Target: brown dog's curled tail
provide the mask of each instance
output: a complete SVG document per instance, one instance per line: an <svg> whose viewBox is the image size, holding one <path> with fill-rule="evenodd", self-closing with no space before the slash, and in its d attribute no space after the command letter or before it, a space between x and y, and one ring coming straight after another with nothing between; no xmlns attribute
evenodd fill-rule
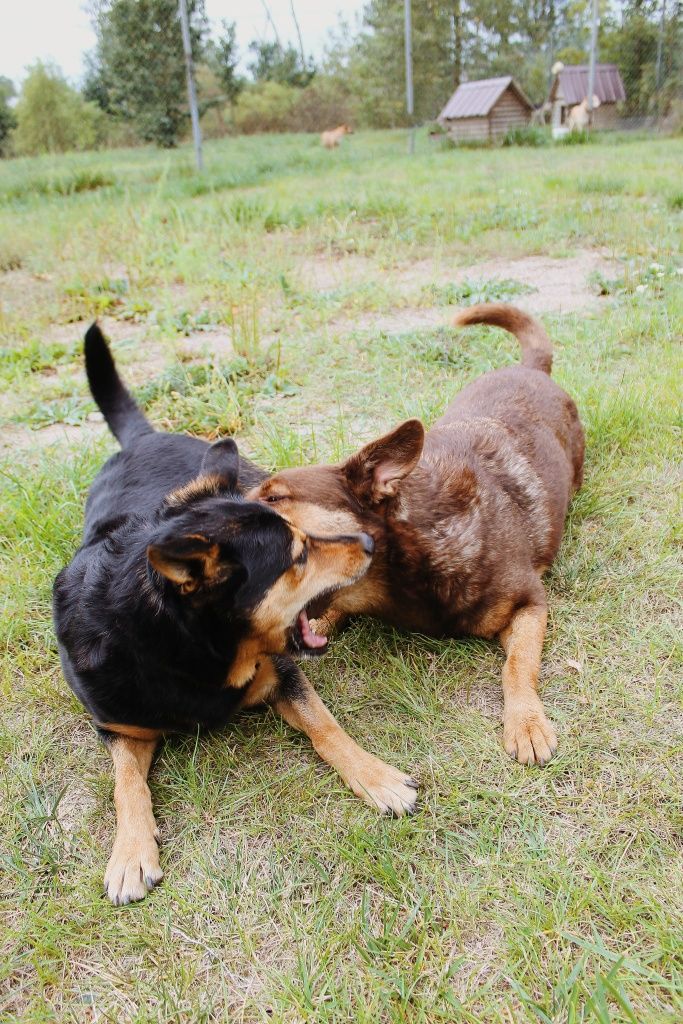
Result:
<svg viewBox="0 0 683 1024"><path fill-rule="evenodd" d="M514 306L503 303L484 303L464 308L453 319L454 326L465 326L482 323L501 327L516 336L522 349L522 366L543 371L550 374L552 366L552 344L542 325L535 319Z"/></svg>

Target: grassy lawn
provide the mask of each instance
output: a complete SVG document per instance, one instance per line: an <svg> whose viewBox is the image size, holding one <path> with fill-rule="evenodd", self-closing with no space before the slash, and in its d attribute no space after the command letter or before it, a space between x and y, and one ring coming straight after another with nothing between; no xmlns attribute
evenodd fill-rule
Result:
<svg viewBox="0 0 683 1024"><path fill-rule="evenodd" d="M683 751L679 470L683 322L681 140L650 138L531 150L442 151L422 137L412 159L399 132L356 135L332 154L304 135L210 143L204 180L192 173L190 152L127 151L0 163L1 536L0 1020L9 1021L257 1022L504 1022L673 1024L683 1019L683 860L681 854ZM169 741L150 777L166 879L143 903L115 910L101 894L114 825L110 760L60 673L50 615L51 581L78 544L88 484L114 445L94 413L81 364L82 327L96 314L111 337L123 371L156 424L209 436L235 430L245 451L270 468L340 455L408 415L431 421L463 384L484 370L518 359L513 338L486 328L459 335L447 323L456 303L505 298L540 312L556 344L555 377L577 400L588 436L585 486L574 501L561 554L549 576L550 618L542 678L542 699L561 736L558 756L543 772L512 764L501 747L501 650L483 641L438 642L358 620L308 672L332 711L363 746L421 779L423 803L412 820L382 820L352 795L301 738L271 714L245 714L224 734ZM564 279L575 300L544 292L550 273Z"/></svg>

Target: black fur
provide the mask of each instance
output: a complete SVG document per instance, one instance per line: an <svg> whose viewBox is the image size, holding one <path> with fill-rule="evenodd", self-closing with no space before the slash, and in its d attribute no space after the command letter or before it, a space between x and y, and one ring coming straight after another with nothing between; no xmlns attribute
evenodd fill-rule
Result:
<svg viewBox="0 0 683 1024"><path fill-rule="evenodd" d="M137 405L121 381L106 341L97 324L93 323L87 332L85 338L85 353L86 371L91 393L105 417L110 428L123 447L129 444L140 435L154 433L154 429Z"/></svg>
<svg viewBox="0 0 683 1024"><path fill-rule="evenodd" d="M121 382L101 331L94 324L87 333L85 351L87 373L93 394L123 449L107 461L95 480L87 502L83 543L70 564L57 575L52 608L65 677L98 725L113 723L170 731L221 727L241 700L242 692L225 684L239 644L248 630L250 612L291 563L292 533L285 520L261 504L245 501L241 492L259 482L265 474L239 455L231 438L210 445L198 439L154 431ZM177 567L184 584L179 585L153 568L151 553L166 566ZM206 491L193 486L190 496L168 500L169 494L200 477L206 478ZM287 676L287 658L277 659ZM205 575L210 553L212 573Z"/></svg>

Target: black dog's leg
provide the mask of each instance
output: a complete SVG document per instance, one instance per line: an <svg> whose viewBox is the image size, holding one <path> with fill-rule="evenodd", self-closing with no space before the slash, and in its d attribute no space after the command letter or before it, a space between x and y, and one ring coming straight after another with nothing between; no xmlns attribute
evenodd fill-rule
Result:
<svg viewBox="0 0 683 1024"><path fill-rule="evenodd" d="M116 735L109 739L108 743L115 770L114 796L117 821L117 830L113 850L106 869L104 884L106 893L115 905L123 905L143 898L163 877L158 854L158 830L155 822L147 779L157 740L142 740Z"/></svg>
<svg viewBox="0 0 683 1024"><path fill-rule="evenodd" d="M277 665L278 683L267 699L289 725L305 733L322 759L335 769L355 794L381 812L398 816L414 811L417 799L417 784L405 774L365 751L347 735L325 706L307 678L293 662L286 658L274 658Z"/></svg>

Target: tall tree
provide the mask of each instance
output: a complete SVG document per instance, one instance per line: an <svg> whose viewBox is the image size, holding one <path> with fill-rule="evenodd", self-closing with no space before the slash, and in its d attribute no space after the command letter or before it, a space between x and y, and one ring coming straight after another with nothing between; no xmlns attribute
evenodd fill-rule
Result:
<svg viewBox="0 0 683 1024"><path fill-rule="evenodd" d="M248 47L254 56L248 68L256 81L271 81L302 88L306 86L315 75L316 69L311 58L302 58L301 54L291 43L284 46L279 42L252 41Z"/></svg>
<svg viewBox="0 0 683 1024"><path fill-rule="evenodd" d="M12 80L4 76L0 76L0 156L4 155L6 150L11 132L16 126L16 118L12 109L9 105L9 100L15 96L15 89Z"/></svg>
<svg viewBox="0 0 683 1024"><path fill-rule="evenodd" d="M222 33L216 41L210 40L206 48L206 59L209 66L216 76L222 87L223 92L229 103L233 104L244 85L244 81L238 73L239 55L236 40L236 24L223 19L222 24Z"/></svg>
<svg viewBox="0 0 683 1024"><path fill-rule="evenodd" d="M386 127L406 123L405 104L405 68L403 43L404 23L403 6L392 0L371 0L364 10L362 30L349 54L347 74L349 87L355 92L361 122ZM412 41L415 103L415 117L420 120L433 117L452 90L453 77L451 5L436 0L425 0L412 6Z"/></svg>
<svg viewBox="0 0 683 1024"><path fill-rule="evenodd" d="M38 62L31 67L22 87L19 101L16 107L16 130L13 137L13 144L18 153L30 155L88 149L93 148L97 142L98 124L101 113L94 105L85 101L81 94L69 85L58 67Z"/></svg>
<svg viewBox="0 0 683 1024"><path fill-rule="evenodd" d="M177 0L103 0L95 5L94 18L98 41L96 52L91 58L85 86L86 94L99 102L107 110L133 123L143 139L168 148L176 145L187 119L185 70ZM204 0L189 0L190 31L194 59L199 60L208 27L204 10Z"/></svg>

